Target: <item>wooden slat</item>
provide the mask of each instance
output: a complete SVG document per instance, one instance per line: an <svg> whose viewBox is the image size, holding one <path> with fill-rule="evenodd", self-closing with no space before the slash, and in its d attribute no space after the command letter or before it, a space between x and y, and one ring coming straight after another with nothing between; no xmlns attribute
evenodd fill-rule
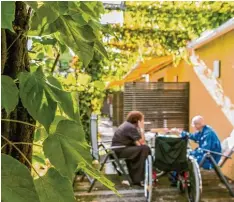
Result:
<svg viewBox="0 0 234 202"><path fill-rule="evenodd" d="M119 126L123 121L124 114L123 113L123 92L115 92L113 95L113 125L115 126Z"/></svg>
<svg viewBox="0 0 234 202"><path fill-rule="evenodd" d="M189 126L189 83L172 83L167 83L151 82L147 83L143 82L138 82L134 83L125 83L124 96L124 100L123 104L124 108L124 116L126 116L130 111L135 110L141 111L145 116L145 121L151 122L145 126L146 130L150 130L152 128L158 128L167 127L171 128L174 127L183 128L187 130Z"/></svg>

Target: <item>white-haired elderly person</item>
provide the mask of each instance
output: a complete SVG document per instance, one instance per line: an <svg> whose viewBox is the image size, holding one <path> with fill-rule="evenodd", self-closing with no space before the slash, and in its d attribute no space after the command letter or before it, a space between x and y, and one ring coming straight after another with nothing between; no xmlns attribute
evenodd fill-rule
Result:
<svg viewBox="0 0 234 202"><path fill-rule="evenodd" d="M221 144L219 139L216 133L213 128L205 124L204 118L199 115L192 118L192 126L195 128L196 132L194 133L188 133L188 132L177 129L174 128L170 130L171 132L180 133L181 136L186 138L187 137L192 140L196 142L199 146L194 150L191 152L191 156L192 155L197 159L198 163L200 163L206 153L205 150L209 150L220 153L222 152ZM204 170L205 169L212 169L213 167L209 160L206 160L203 165ZM214 158L217 163L220 161L221 156L213 154L212 154Z"/></svg>

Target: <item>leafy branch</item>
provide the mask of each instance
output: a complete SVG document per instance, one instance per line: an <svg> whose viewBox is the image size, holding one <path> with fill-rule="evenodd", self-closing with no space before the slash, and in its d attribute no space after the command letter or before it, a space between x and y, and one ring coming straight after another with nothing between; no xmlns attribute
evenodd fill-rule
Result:
<svg viewBox="0 0 234 202"><path fill-rule="evenodd" d="M43 127L40 127L27 122L22 121L18 120L8 119L1 119L1 121L12 122L16 123L20 123L26 125L34 127L38 129L43 129Z"/></svg>
<svg viewBox="0 0 234 202"><path fill-rule="evenodd" d="M7 138L2 135L1 136L8 144L16 149L30 166L38 176L39 177L40 177L39 173L38 173L29 160L19 148L12 142Z"/></svg>

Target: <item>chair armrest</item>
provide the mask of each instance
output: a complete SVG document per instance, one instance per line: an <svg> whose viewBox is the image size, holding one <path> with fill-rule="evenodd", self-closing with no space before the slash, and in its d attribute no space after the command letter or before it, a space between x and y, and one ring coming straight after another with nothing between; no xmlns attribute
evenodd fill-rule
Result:
<svg viewBox="0 0 234 202"><path fill-rule="evenodd" d="M127 147L125 146L109 146L111 147L107 147L104 149L98 150L100 151L105 150L106 151L107 150L111 150L112 151L116 149L119 149Z"/></svg>
<svg viewBox="0 0 234 202"><path fill-rule="evenodd" d="M113 141L111 140L105 140L107 141L102 141L98 142L98 144L107 143L109 143Z"/></svg>
<svg viewBox="0 0 234 202"><path fill-rule="evenodd" d="M98 151L107 151L105 152L109 151L113 151L115 149L119 149L127 147L125 146L111 146L109 147L103 147L103 149L99 149ZM95 149L94 151L96 151Z"/></svg>
<svg viewBox="0 0 234 202"><path fill-rule="evenodd" d="M127 147L123 145L121 146L112 146L106 149L114 150L115 149L123 148Z"/></svg>
<svg viewBox="0 0 234 202"><path fill-rule="evenodd" d="M223 157L230 158L231 160L231 156L226 155L218 152L216 152L209 150L205 149L201 149L204 151L208 153L215 154L221 156L225 156Z"/></svg>

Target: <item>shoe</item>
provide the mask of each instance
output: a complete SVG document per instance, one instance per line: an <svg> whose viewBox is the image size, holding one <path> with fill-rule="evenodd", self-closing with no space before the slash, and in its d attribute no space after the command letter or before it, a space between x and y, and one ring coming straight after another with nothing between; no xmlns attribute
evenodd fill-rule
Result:
<svg viewBox="0 0 234 202"><path fill-rule="evenodd" d="M123 180L122 183L122 185L130 186L130 185L129 181L125 180Z"/></svg>

